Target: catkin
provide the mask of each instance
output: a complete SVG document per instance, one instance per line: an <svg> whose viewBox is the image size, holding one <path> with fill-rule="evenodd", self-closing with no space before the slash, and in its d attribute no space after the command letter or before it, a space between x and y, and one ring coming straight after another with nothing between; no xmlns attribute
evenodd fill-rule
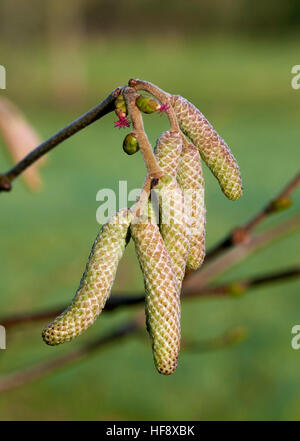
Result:
<svg viewBox="0 0 300 441"><path fill-rule="evenodd" d="M155 221L151 222L144 219L144 223L142 220L131 224L131 235L134 241L136 251L144 278L145 290L146 297L145 302L146 319L147 329L150 335L152 342L152 348L155 365L159 373L167 375L171 374L176 370L180 344L180 297L176 279L172 266L171 261L158 227Z"/></svg>
<svg viewBox="0 0 300 441"><path fill-rule="evenodd" d="M232 200L238 199L242 193L242 184L238 166L236 161L225 141L219 136L212 126L200 111L191 103L179 95L170 95L169 100L175 112L181 129L191 140L198 148L201 156L218 180L222 190L227 197Z"/></svg>
<svg viewBox="0 0 300 441"><path fill-rule="evenodd" d="M45 342L50 345L57 345L71 340L84 332L87 328L93 324L104 307L111 290L119 262L123 254L125 248L128 235L130 222L132 216L125 208L114 215L107 224L102 227L94 243L83 275L79 287L71 304L67 309L45 328L42 335Z"/></svg>
<svg viewBox="0 0 300 441"><path fill-rule="evenodd" d="M179 289L180 289L185 272L190 240L190 229L187 218L185 208L184 193L177 183L176 178L182 147L182 139L180 133L167 131L163 133L158 140L156 145L155 152L156 159L164 174L171 177L170 182L159 184L160 218L160 230L170 257L177 280Z"/></svg>
<svg viewBox="0 0 300 441"><path fill-rule="evenodd" d="M191 231L190 244L187 260L187 266L189 269L196 270L201 266L205 256L205 235L206 213L204 197L204 180L203 178L201 162L198 149L192 144L183 145L181 157L178 169L177 181L184 192L185 198L185 205L188 206L189 222Z"/></svg>

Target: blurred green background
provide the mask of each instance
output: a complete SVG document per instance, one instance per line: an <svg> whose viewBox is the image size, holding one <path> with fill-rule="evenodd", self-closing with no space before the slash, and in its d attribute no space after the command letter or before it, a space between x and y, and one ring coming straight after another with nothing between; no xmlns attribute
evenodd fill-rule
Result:
<svg viewBox="0 0 300 441"><path fill-rule="evenodd" d="M1 90L1 96L13 99L44 139L99 102L114 88L133 77L149 80L166 90L187 97L203 112L229 144L239 163L244 183L244 196L236 203L225 199L213 177L205 167L207 218L207 248L216 243L229 231L252 216L295 175L299 167L299 142L300 92L291 88L291 67L299 63L299 7L296 1L262 2L254 7L251 1L188 1L62 1L42 2L31 0L25 2L4 0L0 8L0 63L7 69L7 90ZM40 380L0 396L0 419L105 420L300 419L300 352L291 349L291 327L299 323L299 280L250 292L240 299L198 300L184 302L182 316L182 338L195 340L214 337L231 327L241 325L248 328L249 338L239 345L218 351L203 353L182 352L178 369L172 377L159 376L155 371L146 331L96 353L87 359ZM113 130L114 115L110 114L70 139L49 154L47 166L42 169L43 191L37 194L28 193L21 180L15 181L13 193L1 195L0 302L0 317L24 311L33 311L66 303L73 297L99 226L96 221L96 192L102 188L118 189L118 180L128 180L128 190L142 186L145 172L141 155L130 157L124 155L121 146L125 131ZM102 315L93 327L74 342L55 348L46 347L40 336L44 323L19 327L8 332L7 351L0 351L0 374L4 375L65 353L111 330L135 312L138 308ZM228 280L285 268L300 262L299 234L294 234L249 258L224 275L220 280ZM139 292L144 286L133 248L130 244L120 265L113 292ZM168 125L166 118L153 115L143 118L152 143ZM299 211L300 197L298 193L290 210L268 220L266 226ZM0 171L6 170L11 165L0 140Z"/></svg>

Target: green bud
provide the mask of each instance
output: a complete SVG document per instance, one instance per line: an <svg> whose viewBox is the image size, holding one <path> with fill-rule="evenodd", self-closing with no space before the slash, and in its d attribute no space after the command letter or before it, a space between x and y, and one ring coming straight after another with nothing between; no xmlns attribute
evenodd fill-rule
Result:
<svg viewBox="0 0 300 441"><path fill-rule="evenodd" d="M137 138L135 137L133 133L129 133L125 138L123 142L123 149L126 154L131 155L135 153L139 150L139 146Z"/></svg>
<svg viewBox="0 0 300 441"><path fill-rule="evenodd" d="M139 95L137 99L136 100L136 104L139 109L143 112L147 114L150 114L158 110L159 106L159 103L154 98L146 97L148 96Z"/></svg>
<svg viewBox="0 0 300 441"><path fill-rule="evenodd" d="M238 297L242 295L243 295L246 290L246 288L243 284L239 283L231 283L228 287L228 294L229 294L234 297Z"/></svg>
<svg viewBox="0 0 300 441"><path fill-rule="evenodd" d="M163 175L159 180L158 184L154 188L160 190L161 189L165 186L171 183L172 181L172 176L168 175Z"/></svg>
<svg viewBox="0 0 300 441"><path fill-rule="evenodd" d="M247 339L248 335L248 331L247 328L241 326L237 326L230 331L228 337L232 344L234 344L242 342Z"/></svg>
<svg viewBox="0 0 300 441"><path fill-rule="evenodd" d="M288 197L282 197L272 202L270 209L271 212L276 212L284 210L288 208L292 205L292 200Z"/></svg>
<svg viewBox="0 0 300 441"><path fill-rule="evenodd" d="M122 94L118 96L115 101L115 110L117 115L121 113L122 114L127 115L127 108L125 99L123 95Z"/></svg>

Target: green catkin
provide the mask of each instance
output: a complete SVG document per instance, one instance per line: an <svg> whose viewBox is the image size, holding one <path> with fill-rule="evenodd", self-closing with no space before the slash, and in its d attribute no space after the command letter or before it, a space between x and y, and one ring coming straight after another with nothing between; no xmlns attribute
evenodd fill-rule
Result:
<svg viewBox="0 0 300 441"><path fill-rule="evenodd" d="M110 293L119 262L123 254L126 244L130 224L132 216L128 210L124 209L115 214L101 229L93 245L80 285L72 302L69 307L44 329L42 336L45 342L50 345L57 345L71 340L82 333L90 326L94 323L96 319L103 309Z"/></svg>
<svg viewBox="0 0 300 441"><path fill-rule="evenodd" d="M234 200L238 199L242 193L242 184L238 165L235 159L226 143L217 133L212 126L200 111L191 103L179 95L170 95L169 100L175 112L181 129L191 140L198 148L201 156L218 180L221 188L224 193L229 199Z"/></svg>
<svg viewBox="0 0 300 441"><path fill-rule="evenodd" d="M154 361L158 372L162 374L169 375L176 370L180 345L180 296L175 275L173 270L171 261L158 227L155 220L144 219L131 224L131 235L134 241L137 255L144 278L145 290L145 305L147 329L152 341L152 349ZM150 202L150 211L152 210Z"/></svg>
<svg viewBox="0 0 300 441"><path fill-rule="evenodd" d="M190 240L190 229L187 218L185 208L184 194L177 182L176 178L182 150L182 142L181 133L168 131L162 134L158 140L156 145L155 152L156 159L164 174L171 177L170 182L159 184L160 218L160 230L172 262L173 268L177 278L178 286L180 290L185 271L189 248Z"/></svg>
<svg viewBox="0 0 300 441"><path fill-rule="evenodd" d="M190 269L195 270L199 268L203 262L205 255L205 235L206 213L204 197L204 181L202 171L202 167L198 149L192 144L183 145L181 157L178 169L177 181L184 192L185 198L185 205L189 204L188 210L189 214L191 232L190 245L187 261L187 267Z"/></svg>

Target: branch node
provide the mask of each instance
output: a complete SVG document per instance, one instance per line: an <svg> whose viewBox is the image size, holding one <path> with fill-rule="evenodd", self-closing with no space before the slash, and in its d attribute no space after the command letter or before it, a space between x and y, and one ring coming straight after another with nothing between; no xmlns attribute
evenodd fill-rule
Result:
<svg viewBox="0 0 300 441"><path fill-rule="evenodd" d="M9 192L12 188L11 182L9 180L5 175L0 175L0 191L2 191Z"/></svg>

